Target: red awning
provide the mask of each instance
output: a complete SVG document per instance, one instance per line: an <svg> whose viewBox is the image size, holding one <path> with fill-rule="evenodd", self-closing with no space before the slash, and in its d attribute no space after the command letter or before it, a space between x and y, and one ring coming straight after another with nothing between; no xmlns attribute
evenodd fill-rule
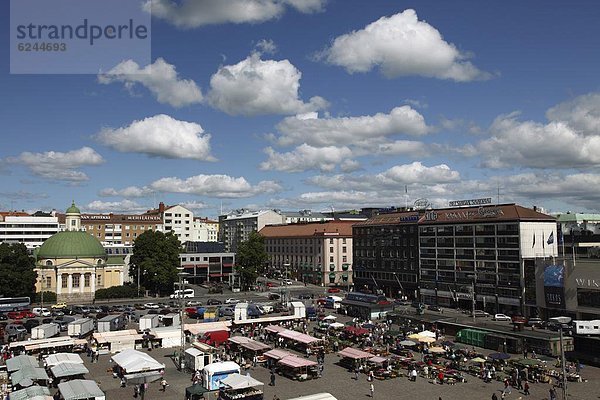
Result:
<svg viewBox="0 0 600 400"><path fill-rule="evenodd" d="M308 367L317 365L317 363L313 361L293 355L280 359L278 363L289 367L294 368Z"/></svg>
<svg viewBox="0 0 600 400"><path fill-rule="evenodd" d="M273 359L278 360L282 359L286 357L292 356L293 354L283 350L277 349L273 349L264 353L263 355Z"/></svg>
<svg viewBox="0 0 600 400"><path fill-rule="evenodd" d="M346 348L339 352L338 354L339 354L343 357L354 359L368 359L374 357L374 355L370 353L350 347L346 347Z"/></svg>

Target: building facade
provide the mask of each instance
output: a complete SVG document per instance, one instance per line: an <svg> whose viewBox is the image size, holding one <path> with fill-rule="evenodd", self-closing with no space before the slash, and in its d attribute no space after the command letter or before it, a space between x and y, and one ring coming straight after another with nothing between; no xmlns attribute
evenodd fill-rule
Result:
<svg viewBox="0 0 600 400"><path fill-rule="evenodd" d="M330 220L334 220L332 217L320 212L315 212L306 208L305 210L295 211L282 211L282 215L283 215L285 219L284 223L287 224L299 223L316 222L321 222Z"/></svg>
<svg viewBox="0 0 600 400"><path fill-rule="evenodd" d="M36 215L32 215L22 212L2 212L0 215L0 243L22 243L30 250L40 247L44 241L59 231L59 222L57 216L48 214L40 216Z"/></svg>
<svg viewBox="0 0 600 400"><path fill-rule="evenodd" d="M365 221L356 223L353 227L354 282L357 288L367 289L374 293L380 291L387 296L397 298L408 298L413 299L417 297L419 272L419 256L418 221L420 216L418 211L410 211L408 212L397 212L375 215Z"/></svg>
<svg viewBox="0 0 600 400"><path fill-rule="evenodd" d="M101 243L97 238L82 230L81 214L78 208L73 204L67 210L65 217L66 230L57 233L50 237L35 251L37 280L36 285L36 291L52 291L56 293L58 301L76 302L93 300L97 289L123 285L124 279L124 267L122 258L108 257Z"/></svg>
<svg viewBox="0 0 600 400"><path fill-rule="evenodd" d="M163 229L161 217L155 215L117 214L108 213L110 214L81 214L81 221L82 229L98 239L102 242L104 246L117 248L133 246L134 241L138 236L147 231L159 231Z"/></svg>
<svg viewBox="0 0 600 400"><path fill-rule="evenodd" d="M471 309L483 309L491 313L524 314L531 315L536 313L535 268L537 258L557 257L557 227L555 218L514 204L505 205L441 209L425 211L419 221L420 277L419 282L421 299L427 303Z"/></svg>
<svg viewBox="0 0 600 400"><path fill-rule="evenodd" d="M207 218L196 217L194 220L193 234L194 234L192 241L207 242L218 242L219 223L218 221L214 221Z"/></svg>
<svg viewBox="0 0 600 400"><path fill-rule="evenodd" d="M284 223L285 219L280 212L272 210L251 211L240 209L232 212L228 214L219 216L219 241L224 243L226 252L236 252L238 244L249 239L250 233L259 231L267 225L279 225Z"/></svg>
<svg viewBox="0 0 600 400"><path fill-rule="evenodd" d="M329 221L320 223L295 224L263 227L259 232L265 239L266 250L269 256L269 269L280 273L284 276L291 277L304 282L327 286L335 286L350 287L353 283L352 273L353 257L353 247L352 226L354 222Z"/></svg>
<svg viewBox="0 0 600 400"><path fill-rule="evenodd" d="M225 252L223 243L214 242L187 242L185 252L180 254L180 265L183 269L183 271L189 274L185 279L192 284L204 284L214 282L232 284L234 275L235 259L235 253Z"/></svg>

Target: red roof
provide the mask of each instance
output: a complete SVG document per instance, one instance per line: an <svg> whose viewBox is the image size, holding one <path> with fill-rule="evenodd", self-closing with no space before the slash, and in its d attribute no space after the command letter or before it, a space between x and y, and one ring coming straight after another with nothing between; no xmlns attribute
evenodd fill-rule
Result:
<svg viewBox="0 0 600 400"><path fill-rule="evenodd" d="M330 221L328 222L302 223L298 224L280 225L274 225L266 226L259 231L260 234L266 238L287 238L323 236L341 236L352 237L352 227L357 221Z"/></svg>

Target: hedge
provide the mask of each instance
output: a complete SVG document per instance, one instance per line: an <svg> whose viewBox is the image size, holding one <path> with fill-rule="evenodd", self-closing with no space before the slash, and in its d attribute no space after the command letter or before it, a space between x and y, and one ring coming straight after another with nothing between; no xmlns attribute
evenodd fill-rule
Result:
<svg viewBox="0 0 600 400"><path fill-rule="evenodd" d="M48 291L44 291L44 302L45 304L56 303L57 299L57 296L55 292ZM35 303L41 303L41 292L37 292L35 295Z"/></svg>
<svg viewBox="0 0 600 400"><path fill-rule="evenodd" d="M137 287L128 285L118 286L102 289L97 289L95 296L96 300L109 299L133 298L138 297L138 291ZM139 293L140 291L140 298L145 292L145 288L141 287Z"/></svg>

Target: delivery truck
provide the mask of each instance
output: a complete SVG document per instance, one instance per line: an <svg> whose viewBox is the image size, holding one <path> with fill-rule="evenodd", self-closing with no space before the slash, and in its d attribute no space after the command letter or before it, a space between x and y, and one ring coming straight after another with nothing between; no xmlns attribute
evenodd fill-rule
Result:
<svg viewBox="0 0 600 400"><path fill-rule="evenodd" d="M588 321L580 320L574 320L573 322L576 334L581 335L600 335L600 320L586 320Z"/></svg>
<svg viewBox="0 0 600 400"><path fill-rule="evenodd" d="M202 336L198 338L198 342L206 344L211 346L216 347L220 345L225 342L227 342L230 336L230 332L225 330L219 330L213 331L205 332Z"/></svg>
<svg viewBox="0 0 600 400"><path fill-rule="evenodd" d="M90 318L82 318L74 321L68 324L67 329L68 336L82 338L87 336L94 331L94 321Z"/></svg>
<svg viewBox="0 0 600 400"><path fill-rule="evenodd" d="M97 321L97 332L105 332L116 331L124 329L127 323L125 316L122 314L118 314L114 315L108 315L104 317Z"/></svg>
<svg viewBox="0 0 600 400"><path fill-rule="evenodd" d="M60 326L55 323L46 323L48 324L43 324L36 327L32 328L31 333L31 339L45 339L54 337L59 335L60 331Z"/></svg>
<svg viewBox="0 0 600 400"><path fill-rule="evenodd" d="M143 316L142 316L139 321L139 331L141 332L155 328L159 326L159 315L153 314L148 314Z"/></svg>

